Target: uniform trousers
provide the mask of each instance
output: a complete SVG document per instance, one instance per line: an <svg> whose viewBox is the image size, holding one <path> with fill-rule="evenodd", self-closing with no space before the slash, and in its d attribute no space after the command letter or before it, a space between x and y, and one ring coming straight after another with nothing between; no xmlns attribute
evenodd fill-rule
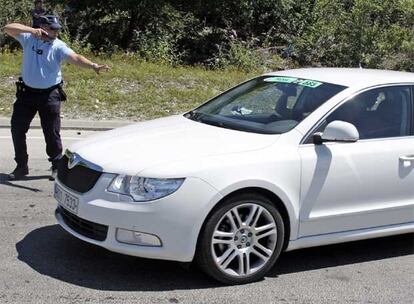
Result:
<svg viewBox="0 0 414 304"><path fill-rule="evenodd" d="M59 88L55 87L43 90L33 89L22 84L17 85L16 102L14 103L13 112L11 120L11 130L15 153L15 160L18 166L23 167L28 165L28 157L26 141L26 134L35 115L39 113L40 120L46 144L46 152L49 157L48 160L52 162L52 167L56 168L58 162L62 156L62 146L60 134L61 122L60 113L62 97Z"/></svg>

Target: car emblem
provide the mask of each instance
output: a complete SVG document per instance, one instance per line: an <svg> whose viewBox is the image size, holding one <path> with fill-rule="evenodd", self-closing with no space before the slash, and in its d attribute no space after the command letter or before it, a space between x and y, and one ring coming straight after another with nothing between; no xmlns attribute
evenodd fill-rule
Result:
<svg viewBox="0 0 414 304"><path fill-rule="evenodd" d="M67 150L65 151L65 155L68 159L67 163L67 167L70 169L74 168L76 166L81 166L90 169L100 172L103 172L103 168L82 158L79 154Z"/></svg>
<svg viewBox="0 0 414 304"><path fill-rule="evenodd" d="M70 155L68 162L68 168L71 169L73 168L80 163L81 160L79 156L75 153L74 153Z"/></svg>

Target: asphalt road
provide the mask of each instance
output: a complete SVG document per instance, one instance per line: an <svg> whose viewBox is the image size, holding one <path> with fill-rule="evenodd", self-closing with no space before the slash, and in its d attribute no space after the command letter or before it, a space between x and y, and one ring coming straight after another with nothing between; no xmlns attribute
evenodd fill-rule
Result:
<svg viewBox="0 0 414 304"><path fill-rule="evenodd" d="M221 303L402 303L414 303L414 234L302 250L284 253L274 268L263 281L243 286L221 286L198 271L186 271L174 262L142 259L116 254L78 240L68 234L57 225L53 215L55 206L52 194L52 184L47 178L49 165L46 159L44 142L41 131L36 130L29 132L30 176L24 181L8 182L5 177L14 167L11 138L7 129L0 129L0 303ZM66 146L91 132L64 131L62 135Z"/></svg>

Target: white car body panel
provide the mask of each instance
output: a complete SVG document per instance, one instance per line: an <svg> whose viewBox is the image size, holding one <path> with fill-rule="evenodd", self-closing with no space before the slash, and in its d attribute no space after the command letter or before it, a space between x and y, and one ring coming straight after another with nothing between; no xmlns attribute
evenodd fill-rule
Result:
<svg viewBox="0 0 414 304"><path fill-rule="evenodd" d="M288 76L314 80L324 82L337 84L356 89L371 87L378 85L402 83L404 82L409 83L414 83L414 77L413 73L409 73L396 71L369 69L341 68L304 68L302 69L296 69L273 72L265 74L271 76Z"/></svg>
<svg viewBox="0 0 414 304"><path fill-rule="evenodd" d="M290 234L288 238L287 251L295 249L409 232L414 232L414 161L400 162L399 157L414 154L414 136L358 141L354 143L327 143L323 145L303 144L303 140L313 129L323 117L351 97L369 88L394 84L405 84L414 85L414 76L410 73L352 69L301 69L267 74L305 78L343 85L347 88L320 106L289 132L279 135L250 133L226 129L196 122L179 115L136 124L99 134L69 147L70 151L99 166L106 172L90 192L80 195L67 188L64 189L79 198L79 217L109 226L108 239L103 242L95 241L78 234L67 226L57 214L57 219L65 229L79 238L114 251L137 256L190 262L194 256L198 237L204 222L209 213L223 198L239 190L250 188L259 188L268 191L278 198L286 209ZM106 189L115 173L155 178L186 178L182 187L174 193L161 199L144 203L133 202L129 197L107 193ZM115 240L115 228L135 230L158 235L163 243L163 247L158 248L121 244ZM66 187L58 181L59 186Z"/></svg>
<svg viewBox="0 0 414 304"><path fill-rule="evenodd" d="M289 242L289 245L286 251L297 250L297 249L313 247L324 245L336 244L341 243L361 240L380 237L385 237L400 234L410 233L414 232L414 222L409 223L378 227L341 232L329 234L318 235L307 237L300 238L296 240Z"/></svg>
<svg viewBox="0 0 414 304"><path fill-rule="evenodd" d="M300 225L300 237L305 236L338 232L405 223L413 221L414 209L414 171L410 164L406 164L398 158L402 156L412 154L414 141L413 137L371 140L361 140L355 143L330 143L318 146L311 144L301 146L299 150L302 158L302 175Z"/></svg>
<svg viewBox="0 0 414 304"><path fill-rule="evenodd" d="M179 115L135 124L96 135L73 145L70 150L76 152L89 161L100 165L107 173L122 173L132 175L139 174L142 170L156 166L162 166L182 160L189 160L212 156L222 155L247 151L258 150L270 145L276 141L277 136L261 135L225 129L199 123L187 119L181 115ZM174 172L168 177L181 176Z"/></svg>
<svg viewBox="0 0 414 304"><path fill-rule="evenodd" d="M105 173L98 181L93 190L81 195L75 194L79 201L79 209L77 215L82 219L109 226L107 238L103 242L94 240L81 235L67 226L60 215L56 214L59 224L66 230L82 240L101 246L115 252L131 255L150 258L183 261L192 261L199 231L204 220L210 210L206 208L223 197L208 184L196 178L187 178L181 188L176 192L168 196L168 200L161 199L146 203L137 204L128 197L107 192L106 188L114 175ZM117 228L145 232L157 235L162 241L162 247L151 247L131 245L117 242L115 235ZM188 204L188 192L196 187L198 195L204 199L193 204ZM71 190L58 181L58 185L65 190L74 194ZM175 227L172 229L164 229L167 227ZM180 211L178 215L176 210Z"/></svg>

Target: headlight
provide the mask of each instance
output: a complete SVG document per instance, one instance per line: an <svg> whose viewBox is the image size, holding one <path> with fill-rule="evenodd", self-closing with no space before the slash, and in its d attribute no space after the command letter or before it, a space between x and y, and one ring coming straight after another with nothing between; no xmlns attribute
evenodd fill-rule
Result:
<svg viewBox="0 0 414 304"><path fill-rule="evenodd" d="M158 199L164 197L173 193L183 184L184 178L163 179L149 178L135 176L121 175L117 175L113 180L109 186L107 190L110 192L127 195L132 197L136 201L148 201Z"/></svg>

